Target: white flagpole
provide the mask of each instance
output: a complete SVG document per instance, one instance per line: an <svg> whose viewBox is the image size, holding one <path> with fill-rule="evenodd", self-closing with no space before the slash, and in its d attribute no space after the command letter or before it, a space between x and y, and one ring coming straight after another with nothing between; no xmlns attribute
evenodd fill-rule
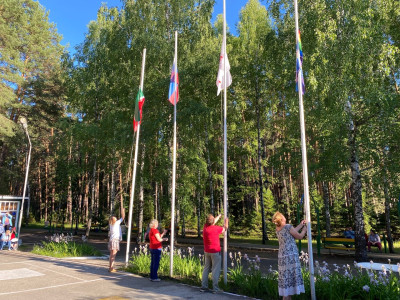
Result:
<svg viewBox="0 0 400 300"><path fill-rule="evenodd" d="M175 77L175 91L174 89L175 94L174 115L174 128L173 151L173 170L172 187L171 210L171 221L170 250L170 277L174 276L173 275L173 262L174 246L175 212L175 198L176 176L176 117L177 95L176 82L177 78ZM178 34L175 30L175 47L174 62L175 69L174 71L177 77L177 42Z"/></svg>
<svg viewBox="0 0 400 300"><path fill-rule="evenodd" d="M224 222L228 215L227 212L228 211L227 202L227 78L226 69L227 63L226 56L227 58L226 47L226 5L224 0L223 3L223 33L224 63L224 121L224 162L223 166L224 186L224 204L223 202L224 210ZM223 251L223 265L224 279L224 283L227 284L227 230L224 234Z"/></svg>
<svg viewBox="0 0 400 300"><path fill-rule="evenodd" d="M299 99L300 124L301 132L301 140L302 158L303 174L304 196L304 205L306 214L307 230L308 247L310 280L311 298L312 300L316 300L315 289L314 276L313 255L312 246L311 223L309 192L308 174L307 157L306 148L305 125L304 115L302 83L303 78L302 65L300 65L301 69L299 71L297 75L297 79ZM297 0L294 0L295 12L296 41L296 60L300 60L300 53L299 49L297 49L299 41L298 9Z"/></svg>
<svg viewBox="0 0 400 300"><path fill-rule="evenodd" d="M128 231L127 238L127 242L125 262L125 266L129 265L128 264L129 258L130 245L131 237L132 219L133 207L135 188L136 175L137 165L138 150L139 142L140 127L141 119L140 121L137 128L136 135L136 140L135 151L133 171L131 189L129 208ZM142 65L141 74L140 85L140 89L143 93L144 71L145 67L146 49L146 48L144 48L143 51Z"/></svg>

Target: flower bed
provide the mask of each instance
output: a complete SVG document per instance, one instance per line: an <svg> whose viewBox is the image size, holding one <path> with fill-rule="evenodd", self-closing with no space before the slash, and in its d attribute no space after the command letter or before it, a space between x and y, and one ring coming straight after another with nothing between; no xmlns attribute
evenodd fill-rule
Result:
<svg viewBox="0 0 400 300"><path fill-rule="evenodd" d="M400 291L400 283L397 273L385 268L380 271L366 270L353 266L347 265L339 266L335 264L331 267L325 262L320 263L315 261L315 286L317 299L399 299ZM245 254L243 255L239 252L229 253L230 261L228 272L228 281L226 287L223 283L221 278L220 286L223 290L252 297L263 299L279 299L278 290L278 272L270 266L267 270L260 270L260 260L257 256L252 260ZM195 256L192 248L174 250L174 278L200 287L203 267L203 255ZM147 246L143 246L134 249L129 265L126 270L133 273L148 276L150 267L150 256ZM301 256L303 276L305 284L306 293L293 297L293 299L310 299L311 295L309 284L308 257L306 253L302 252ZM159 276L169 277L169 269L170 257L169 246L162 250L159 272Z"/></svg>
<svg viewBox="0 0 400 300"><path fill-rule="evenodd" d="M102 256L101 252L92 246L85 243L77 243L73 241L73 236L60 234L55 234L49 238L47 237L48 242L44 242L40 245L35 245L31 253L55 257L72 257L95 256Z"/></svg>

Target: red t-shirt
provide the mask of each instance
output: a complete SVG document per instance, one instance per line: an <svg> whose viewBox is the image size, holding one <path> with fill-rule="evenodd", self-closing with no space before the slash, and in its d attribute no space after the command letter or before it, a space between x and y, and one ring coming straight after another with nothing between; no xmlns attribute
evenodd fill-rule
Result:
<svg viewBox="0 0 400 300"><path fill-rule="evenodd" d="M214 225L204 225L203 232L204 251L208 253L215 253L220 252L221 248L220 247L220 240L219 236L222 232L223 231L223 227Z"/></svg>
<svg viewBox="0 0 400 300"><path fill-rule="evenodd" d="M155 236L158 232L159 235L159 231L155 228L151 228L150 233L149 231L150 248L151 249L158 249L162 248L162 243L157 240Z"/></svg>

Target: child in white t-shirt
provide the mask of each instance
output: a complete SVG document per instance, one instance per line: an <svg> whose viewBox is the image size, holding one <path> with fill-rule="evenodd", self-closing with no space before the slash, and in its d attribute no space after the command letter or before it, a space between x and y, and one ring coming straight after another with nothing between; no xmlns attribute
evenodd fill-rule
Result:
<svg viewBox="0 0 400 300"><path fill-rule="evenodd" d="M124 219L125 215L125 211L123 207L121 205L121 217L118 221L115 216L110 217L109 222L109 237L108 248L110 252L109 265L109 272L117 272L114 268L114 264L116 255L120 248L119 244L122 239L121 228L121 224Z"/></svg>

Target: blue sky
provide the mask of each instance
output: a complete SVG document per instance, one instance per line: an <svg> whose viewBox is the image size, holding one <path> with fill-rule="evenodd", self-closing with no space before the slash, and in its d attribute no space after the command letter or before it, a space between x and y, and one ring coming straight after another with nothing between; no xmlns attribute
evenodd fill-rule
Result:
<svg viewBox="0 0 400 300"><path fill-rule="evenodd" d="M37 0L41 5L45 7L46 11L49 11L49 18L51 22L55 23L59 34L63 35L62 45L70 44L69 51L74 52L73 47L83 41L87 28L88 23L92 20L96 20L97 11L103 2L107 4L108 7L121 6L121 0ZM231 33L236 34L236 26L241 8L246 4L248 0L226 0L227 10L227 24ZM216 0L213 16L214 20L216 15L221 14L223 10L223 0Z"/></svg>

